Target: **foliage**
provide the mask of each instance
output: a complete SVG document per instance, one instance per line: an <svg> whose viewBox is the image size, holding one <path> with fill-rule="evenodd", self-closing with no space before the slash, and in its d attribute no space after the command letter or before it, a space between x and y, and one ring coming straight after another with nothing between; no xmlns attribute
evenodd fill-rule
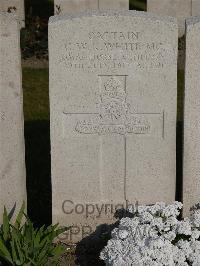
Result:
<svg viewBox="0 0 200 266"><path fill-rule="evenodd" d="M54 0L25 0L25 2L26 14L27 14L31 13L33 17L34 16L38 16L42 18L50 18L48 17L53 16L54 10Z"/></svg>
<svg viewBox="0 0 200 266"><path fill-rule="evenodd" d="M132 9L142 11L146 11L147 0L130 0L130 9Z"/></svg>
<svg viewBox="0 0 200 266"><path fill-rule="evenodd" d="M21 32L21 39L22 55L23 59L32 58L30 57L35 57L39 59L43 59L48 60L48 21L49 17L54 15L54 9L52 0L26 0L26 26ZM136 10L146 10L146 0L130 0L130 8Z"/></svg>
<svg viewBox="0 0 200 266"><path fill-rule="evenodd" d="M23 59L26 59L31 57L35 57L39 59L48 59L48 19L44 18L40 18L39 16L32 16L32 14L28 14L26 17L26 28L22 29L21 34L21 43L22 55Z"/></svg>
<svg viewBox="0 0 200 266"><path fill-rule="evenodd" d="M46 228L44 226L38 229L34 229L33 223L30 220L24 213L25 208L25 204L23 204L14 224L12 224L5 208L4 209L3 220L3 224L0 230L0 261L1 265L6 266L13 265L34 266L57 265L58 258L64 253L63 247L60 245L54 245L52 241L61 234L67 230L67 228L58 228L58 225L50 226ZM24 217L25 221L23 222Z"/></svg>
<svg viewBox="0 0 200 266"><path fill-rule="evenodd" d="M195 266L200 265L200 211L198 208L193 211L190 217L179 221L178 217L182 208L182 204L178 202L173 203L175 204L167 205L164 203L157 203L151 206L140 206L136 209L130 208L129 210L133 217L131 218L127 217L121 219L119 227L114 229L112 233L112 238L102 252L100 257L110 266L122 266L124 265L141 266Z"/></svg>

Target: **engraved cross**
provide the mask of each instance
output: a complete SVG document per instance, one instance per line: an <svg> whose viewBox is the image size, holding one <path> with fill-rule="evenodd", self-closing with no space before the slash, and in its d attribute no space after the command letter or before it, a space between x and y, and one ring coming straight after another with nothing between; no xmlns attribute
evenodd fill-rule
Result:
<svg viewBox="0 0 200 266"><path fill-rule="evenodd" d="M161 136L164 140L165 128L164 129L165 121L165 115L164 111L160 113L133 113L130 111L130 107L127 101L127 93L126 89L127 85L127 75L101 75L99 76L101 84L100 89L100 113L63 113L67 115L84 115L85 118L87 114L89 118L78 121L74 129L78 134L94 134L99 135L100 141L100 173L101 195L102 199L113 200L116 196L114 190L113 192L109 190L109 183L114 183L118 184L120 183L123 188L121 189L122 193L121 197L123 200L127 200L126 193L127 160L127 137L131 135L141 135L150 134L152 130L152 125L150 120L154 117L154 119L159 118L162 122ZM120 198L118 194L116 198ZM111 161L111 164L107 163Z"/></svg>

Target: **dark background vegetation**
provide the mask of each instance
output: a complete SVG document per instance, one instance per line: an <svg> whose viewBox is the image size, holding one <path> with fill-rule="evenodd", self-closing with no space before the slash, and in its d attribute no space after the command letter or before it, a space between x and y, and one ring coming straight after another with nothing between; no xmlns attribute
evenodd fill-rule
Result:
<svg viewBox="0 0 200 266"><path fill-rule="evenodd" d="M26 29L22 30L21 37L22 35L21 41L21 45L23 53L23 59L30 58L34 56L40 59L48 59L48 48L47 50L48 44L47 36L48 28L48 18L54 14L54 9L53 0L25 0L26 24ZM146 0L130 0L130 9L139 10L146 10Z"/></svg>
<svg viewBox="0 0 200 266"><path fill-rule="evenodd" d="M54 10L53 4L53 0L25 0L26 10L28 13L31 11L33 16L38 16L42 18L47 18L52 15L53 15L53 8ZM130 0L130 9L141 10L146 10L146 0Z"/></svg>

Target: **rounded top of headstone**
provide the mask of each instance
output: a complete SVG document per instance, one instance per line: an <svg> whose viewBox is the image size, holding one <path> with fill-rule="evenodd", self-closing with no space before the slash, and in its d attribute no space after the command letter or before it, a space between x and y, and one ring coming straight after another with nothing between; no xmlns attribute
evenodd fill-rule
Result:
<svg viewBox="0 0 200 266"><path fill-rule="evenodd" d="M3 19L9 20L12 21L16 21L17 23L16 17L17 16L12 13L4 12L0 12L0 18Z"/></svg>
<svg viewBox="0 0 200 266"><path fill-rule="evenodd" d="M162 22L170 24L178 28L177 23L177 19L173 17L156 15L156 14L139 11L132 10L126 11L118 11L110 10L108 11L98 11L75 13L71 14L67 13L63 15L56 15L49 18L49 24L54 23L62 21L69 20L78 19L86 17L124 17L131 17L145 19L149 19L156 22Z"/></svg>
<svg viewBox="0 0 200 266"><path fill-rule="evenodd" d="M200 17L198 16L194 17L193 17L186 19L186 27L188 28L195 25L200 23Z"/></svg>

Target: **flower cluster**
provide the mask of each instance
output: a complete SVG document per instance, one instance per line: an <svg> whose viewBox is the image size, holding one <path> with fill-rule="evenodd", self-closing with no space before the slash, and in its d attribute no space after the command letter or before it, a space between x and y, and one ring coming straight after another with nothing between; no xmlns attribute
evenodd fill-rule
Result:
<svg viewBox="0 0 200 266"><path fill-rule="evenodd" d="M168 206L166 203L157 203L151 206L138 206L138 210L128 209L133 214L133 218L122 218L120 221L119 227L113 230L111 239L101 253L100 258L105 261L107 266L126 266L130 265L135 266L192 266L200 266L200 210L198 209L194 210L190 217L179 221L178 217L182 208L182 203L176 202Z"/></svg>

